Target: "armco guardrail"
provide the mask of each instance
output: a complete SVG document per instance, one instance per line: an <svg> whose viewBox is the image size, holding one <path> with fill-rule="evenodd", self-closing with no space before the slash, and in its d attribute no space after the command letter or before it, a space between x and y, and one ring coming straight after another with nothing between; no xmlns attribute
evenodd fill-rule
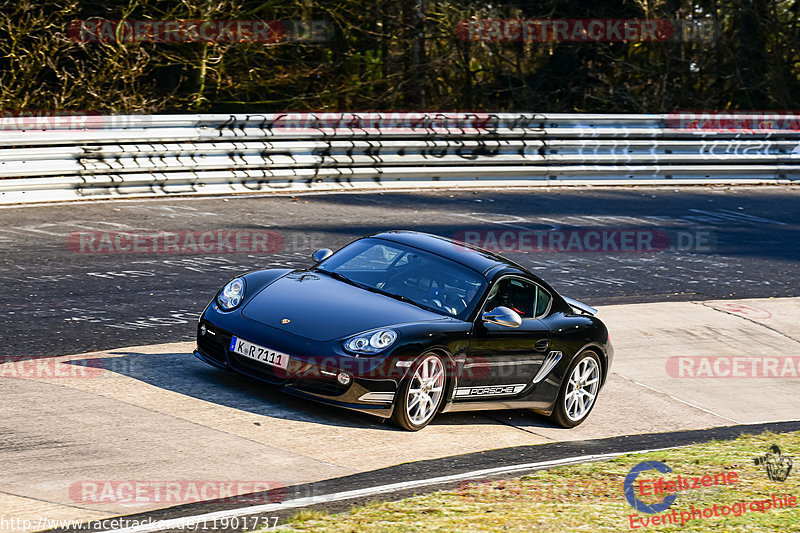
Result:
<svg viewBox="0 0 800 533"><path fill-rule="evenodd" d="M800 179L800 129L797 117L781 115L638 115L436 113L285 113L266 115L69 116L65 117L0 118L0 203L11 203L169 195L435 187L582 184L785 183Z"/></svg>

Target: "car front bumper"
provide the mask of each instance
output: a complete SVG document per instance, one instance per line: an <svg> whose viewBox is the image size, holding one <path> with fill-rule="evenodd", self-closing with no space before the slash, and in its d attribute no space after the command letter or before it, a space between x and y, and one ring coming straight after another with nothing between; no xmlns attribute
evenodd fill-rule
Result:
<svg viewBox="0 0 800 533"><path fill-rule="evenodd" d="M277 343L272 339L266 340L251 331L237 333L248 340L288 354L290 358L288 366L285 370L242 356L229 349L233 333L213 323L204 317L198 324L197 348L193 354L210 365L236 372L269 384L289 394L336 406L363 412L386 418L391 416L395 397L405 369L383 370L394 366L384 358L359 358L337 354L322 356L297 355L307 351L307 345L292 350L291 341Z"/></svg>

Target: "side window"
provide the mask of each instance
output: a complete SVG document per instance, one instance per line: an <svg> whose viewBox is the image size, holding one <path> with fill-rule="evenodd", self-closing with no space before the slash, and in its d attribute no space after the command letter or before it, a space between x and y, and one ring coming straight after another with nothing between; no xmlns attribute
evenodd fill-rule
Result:
<svg viewBox="0 0 800 533"><path fill-rule="evenodd" d="M537 287L533 284L517 278L505 278L496 283L491 291L485 307L485 311L490 311L499 306L505 306L515 311L523 318L533 318Z"/></svg>
<svg viewBox="0 0 800 533"><path fill-rule="evenodd" d="M552 297L545 291L537 285L536 288L537 293L535 309L535 316L539 317L545 313L548 309Z"/></svg>

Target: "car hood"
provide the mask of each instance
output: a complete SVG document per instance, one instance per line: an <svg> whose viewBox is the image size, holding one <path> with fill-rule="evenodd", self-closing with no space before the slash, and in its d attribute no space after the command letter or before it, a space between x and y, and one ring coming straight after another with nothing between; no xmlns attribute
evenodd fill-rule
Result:
<svg viewBox="0 0 800 533"><path fill-rule="evenodd" d="M296 271L276 280L261 291L242 310L242 316L266 325L317 341L327 341L348 336L376 328L415 322L447 319L447 317L386 296L368 291L330 277L324 274L305 271Z"/></svg>

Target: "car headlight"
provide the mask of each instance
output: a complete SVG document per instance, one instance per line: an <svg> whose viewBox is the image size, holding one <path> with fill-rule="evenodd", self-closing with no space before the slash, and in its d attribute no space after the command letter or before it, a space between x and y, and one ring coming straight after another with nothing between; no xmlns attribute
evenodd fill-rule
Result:
<svg viewBox="0 0 800 533"><path fill-rule="evenodd" d="M241 278L236 278L227 283L217 297L217 304L224 310L228 311L237 307L242 301L244 297L245 287L245 281Z"/></svg>
<svg viewBox="0 0 800 533"><path fill-rule="evenodd" d="M349 351L360 354L374 354L383 351L394 343L398 336L396 331L392 329L380 329L359 334L346 340L344 344L345 348Z"/></svg>

